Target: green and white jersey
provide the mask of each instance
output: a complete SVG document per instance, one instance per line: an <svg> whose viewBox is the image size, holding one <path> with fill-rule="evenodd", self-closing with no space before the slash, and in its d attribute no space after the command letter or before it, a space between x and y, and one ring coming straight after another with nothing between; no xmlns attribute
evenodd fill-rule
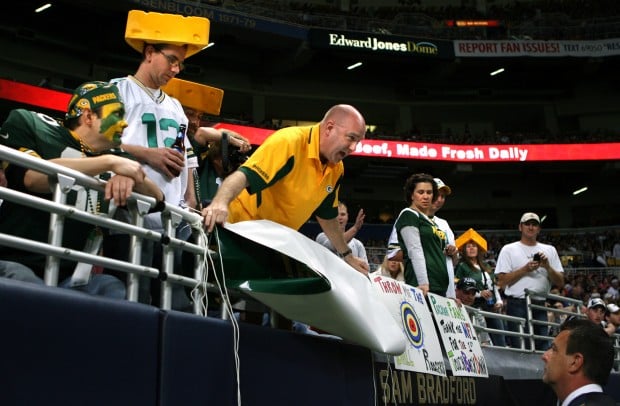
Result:
<svg viewBox="0 0 620 406"><path fill-rule="evenodd" d="M0 143L46 160L63 157L82 157L80 142L72 132L47 115L22 109L17 109L10 112L0 131ZM48 242L49 213L43 211L4 201L0 209L0 232L17 236L35 241ZM103 194L77 186L67 197L67 204L75 204L78 209L94 211L98 206L101 211L106 210L103 200ZM81 251L84 247L87 236L94 226L69 219L65 221L63 246ZM45 256L0 246L0 258L20 262L29 267L42 277ZM36 194L26 190L24 183L25 168L11 164L5 170L9 188L48 199L51 194ZM99 176L105 180L111 176L107 173ZM63 262L60 267L68 266L75 263Z"/></svg>
<svg viewBox="0 0 620 406"><path fill-rule="evenodd" d="M124 104L126 113L125 118L128 124L122 135L123 144L135 145L152 148L169 147L174 143L180 124L188 125L188 120L179 101L160 90L147 89L131 76L114 79L110 82L116 84ZM166 197L167 202L177 205L184 199L184 195L187 188L187 170L182 171L180 176L170 179L149 165L144 164L143 167L147 176L162 190ZM186 168L198 168L198 162L190 142L186 136L185 142L186 148Z"/></svg>
<svg viewBox="0 0 620 406"><path fill-rule="evenodd" d="M429 291L444 296L449 284L449 278L444 251L446 244L446 234L425 215L408 208L402 210L395 223L395 228L399 245L403 253L403 261L405 265L405 280L407 284L414 286L429 284Z"/></svg>

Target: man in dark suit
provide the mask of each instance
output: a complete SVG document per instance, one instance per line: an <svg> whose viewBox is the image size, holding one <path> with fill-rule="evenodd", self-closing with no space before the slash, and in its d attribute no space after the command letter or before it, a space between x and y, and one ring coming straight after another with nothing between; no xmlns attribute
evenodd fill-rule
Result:
<svg viewBox="0 0 620 406"><path fill-rule="evenodd" d="M613 365L614 351L612 341L600 326L587 319L579 318L572 318L563 323L550 348L543 354L542 358L545 364L543 376L543 381L551 386L556 394L561 406L615 406L617 402L610 396L602 392L602 386L606 384Z"/></svg>

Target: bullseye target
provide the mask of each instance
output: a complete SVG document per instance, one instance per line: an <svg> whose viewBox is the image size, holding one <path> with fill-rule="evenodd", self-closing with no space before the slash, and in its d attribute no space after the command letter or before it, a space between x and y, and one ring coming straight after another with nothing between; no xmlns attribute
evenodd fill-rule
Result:
<svg viewBox="0 0 620 406"><path fill-rule="evenodd" d="M416 348L422 347L423 343L423 334L420 322L412 306L407 302L401 302L401 318L404 328L405 334L412 345Z"/></svg>

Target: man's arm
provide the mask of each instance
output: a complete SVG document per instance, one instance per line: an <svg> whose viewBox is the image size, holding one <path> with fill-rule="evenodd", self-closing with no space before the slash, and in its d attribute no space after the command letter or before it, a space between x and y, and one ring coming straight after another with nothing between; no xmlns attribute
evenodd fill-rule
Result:
<svg viewBox="0 0 620 406"><path fill-rule="evenodd" d="M222 140L224 131L228 136L229 144L239 148L241 152L246 152L250 150L251 146L249 140L236 132L224 129L218 129L211 127L199 127L193 136L194 141L201 145L206 146L210 142Z"/></svg>
<svg viewBox="0 0 620 406"><path fill-rule="evenodd" d="M553 268L553 267L550 263L549 259L545 253L541 252L541 256L540 265L547 270L547 274L548 278L554 286L560 287L564 286L564 277L562 272L559 272Z"/></svg>
<svg viewBox="0 0 620 406"><path fill-rule="evenodd" d="M237 170L227 177L219 188L210 205L202 210L202 214L204 218L205 226L210 233L216 224L223 224L228 219L228 206L232 200L238 196L245 187L250 186L247 177L242 171Z"/></svg>
<svg viewBox="0 0 620 406"><path fill-rule="evenodd" d="M106 183L105 200L114 199L117 205L124 205L126 200L133 191L156 198L160 202L165 198L160 188L147 178L141 165L137 161L109 154L94 157L74 158L56 158L48 161L76 170L90 176L94 176L106 172L113 172L114 176ZM33 170L27 170L24 175L24 185L27 190L36 193L50 193L49 179L47 175Z"/></svg>
<svg viewBox="0 0 620 406"><path fill-rule="evenodd" d="M195 168L188 168L187 187L184 195L184 199L187 206L193 209L197 208L198 204L195 187L195 176L197 176L197 173L195 173Z"/></svg>
<svg viewBox="0 0 620 406"><path fill-rule="evenodd" d="M139 162L129 159L110 154L95 157L73 158L60 158L50 159L49 161L78 171L90 176L95 176L108 171L131 178L139 185L143 183L146 175ZM27 190L36 193L50 193L48 176L42 173L32 170L26 170L24 177L24 185Z"/></svg>
<svg viewBox="0 0 620 406"><path fill-rule="evenodd" d="M6 187L8 185L4 169L2 168L0 168L0 186Z"/></svg>
<svg viewBox="0 0 620 406"><path fill-rule="evenodd" d="M360 209L357 215L356 220L353 226L346 230L344 234L345 240L347 243L351 241L359 231L363 225L364 220L365 218L365 214L363 210L364 209Z"/></svg>
<svg viewBox="0 0 620 406"><path fill-rule="evenodd" d="M334 247L337 253L349 253L342 258L351 266L363 274L367 275L369 268L368 264L359 258L353 256L345 240L344 235L340 227L336 218L330 219L324 219L316 216L316 218L323 231Z"/></svg>
<svg viewBox="0 0 620 406"><path fill-rule="evenodd" d="M529 273L537 269L539 265L538 261L528 261L525 265L518 269L514 271L507 273L498 273L497 278L498 284L500 288L504 289L508 286L512 285Z"/></svg>

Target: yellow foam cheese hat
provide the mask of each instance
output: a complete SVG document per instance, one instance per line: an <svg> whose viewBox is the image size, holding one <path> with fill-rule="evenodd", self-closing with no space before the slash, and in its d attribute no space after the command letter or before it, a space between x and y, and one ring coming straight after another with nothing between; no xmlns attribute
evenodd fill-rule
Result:
<svg viewBox="0 0 620 406"><path fill-rule="evenodd" d="M182 105L193 109L202 112L219 116L220 112L224 91L221 89L189 81L173 78L166 85L162 87L162 90L169 95L179 100Z"/></svg>
<svg viewBox="0 0 620 406"><path fill-rule="evenodd" d="M485 252L487 251L487 241L478 233L474 229L470 228L457 238L455 242L456 246L459 250L466 244L471 241L477 244L482 251Z"/></svg>
<svg viewBox="0 0 620 406"><path fill-rule="evenodd" d="M209 37L210 22L207 18L191 16L186 17L178 14L168 14L152 12L147 12L139 10L129 11L126 27L125 37L127 44L142 54L145 44L157 44L161 43L182 46L187 45L186 58L202 50L208 45Z"/></svg>

